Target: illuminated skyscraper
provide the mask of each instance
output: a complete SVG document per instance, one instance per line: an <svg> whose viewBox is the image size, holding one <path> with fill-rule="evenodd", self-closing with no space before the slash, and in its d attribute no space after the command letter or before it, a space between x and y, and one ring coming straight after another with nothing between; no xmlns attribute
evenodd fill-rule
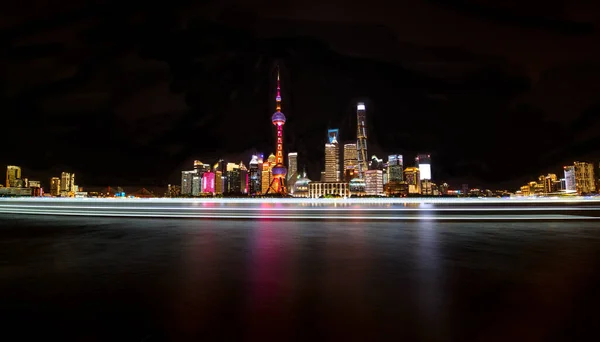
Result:
<svg viewBox="0 0 600 342"><path fill-rule="evenodd" d="M420 178L420 180L430 180L432 179L431 174L431 159L429 154L419 154L416 158L416 166L419 170Z"/></svg>
<svg viewBox="0 0 600 342"><path fill-rule="evenodd" d="M272 181L272 169L276 164L276 159L275 155L271 154L268 158L266 162L263 162L262 167L262 172L261 176L262 180L262 194L266 194Z"/></svg>
<svg viewBox="0 0 600 342"><path fill-rule="evenodd" d="M261 193L261 174L262 170L259 168L258 155L253 155L251 160L249 164L249 195L256 195ZM262 162L262 157L261 160Z"/></svg>
<svg viewBox="0 0 600 342"><path fill-rule="evenodd" d="M228 187L227 192L236 194L241 193L241 182L240 165L233 163L227 163L227 171Z"/></svg>
<svg viewBox="0 0 600 342"><path fill-rule="evenodd" d="M366 170L365 173L365 191L367 195L382 195L384 191L383 190L383 172L380 170Z"/></svg>
<svg viewBox="0 0 600 342"><path fill-rule="evenodd" d="M366 108L364 103L360 102L357 105L357 156L359 177L364 179L364 173L368 168L367 145L366 113Z"/></svg>
<svg viewBox="0 0 600 342"><path fill-rule="evenodd" d="M594 175L594 169L593 164L585 162L574 162L575 169L575 173L576 187L578 194L588 194L595 193L596 189Z"/></svg>
<svg viewBox="0 0 600 342"><path fill-rule="evenodd" d="M298 154L297 152L291 152L289 153L288 154L288 182L291 178L299 176L298 175L298 166L297 162ZM293 185L289 185L290 187Z"/></svg>
<svg viewBox="0 0 600 342"><path fill-rule="evenodd" d="M346 170L351 169L356 169L358 168L358 164L357 155L358 157L357 147L356 143L352 143L348 144L344 144L343 151L343 171L346 172Z"/></svg>
<svg viewBox="0 0 600 342"><path fill-rule="evenodd" d="M406 182L408 186L408 190L409 194L420 194L421 192L420 170L418 168L414 167L407 167L404 171L404 179Z"/></svg>
<svg viewBox="0 0 600 342"><path fill-rule="evenodd" d="M568 192L576 192L575 166L564 166L565 187L565 191Z"/></svg>
<svg viewBox="0 0 600 342"><path fill-rule="evenodd" d="M328 131L328 142L325 146L325 182L335 182L339 181L339 146L337 136L339 130L333 129Z"/></svg>
<svg viewBox="0 0 600 342"><path fill-rule="evenodd" d="M6 187L21 187L21 169L19 166L9 165L7 166L6 179Z"/></svg>
<svg viewBox="0 0 600 342"><path fill-rule="evenodd" d="M276 111L272 116L272 122L276 127L277 131L276 138L276 165L271 169L272 179L267 193L286 194L287 192L285 185L287 170L283 162L283 126L287 120L285 116L281 111L281 101L280 80L279 67L277 73L277 84L276 107Z"/></svg>
<svg viewBox="0 0 600 342"><path fill-rule="evenodd" d="M403 180L403 155L389 155L388 158L388 167L387 165L388 181L391 182L399 182Z"/></svg>
<svg viewBox="0 0 600 342"><path fill-rule="evenodd" d="M60 178L58 177L52 177L51 180L50 190L50 194L53 196L59 196L60 194Z"/></svg>
<svg viewBox="0 0 600 342"><path fill-rule="evenodd" d="M182 171L181 180L181 194L184 195L192 195L193 189L193 182L194 182L193 178L196 173L195 171Z"/></svg>
<svg viewBox="0 0 600 342"><path fill-rule="evenodd" d="M66 172L62 172L60 182L60 194L62 197L66 197L74 195L76 185L75 184L75 174L73 173Z"/></svg>
<svg viewBox="0 0 600 342"><path fill-rule="evenodd" d="M202 193L214 194L215 192L215 173L211 172L212 171L208 171L203 173L202 180Z"/></svg>

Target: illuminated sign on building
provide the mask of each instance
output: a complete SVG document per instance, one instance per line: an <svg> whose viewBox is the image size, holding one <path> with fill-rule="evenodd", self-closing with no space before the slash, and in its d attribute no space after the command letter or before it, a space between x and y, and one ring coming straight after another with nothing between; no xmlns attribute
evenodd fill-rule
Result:
<svg viewBox="0 0 600 342"><path fill-rule="evenodd" d="M338 143L339 139L338 140L339 133L339 129L329 129L328 132L328 140L329 144L331 144Z"/></svg>
<svg viewBox="0 0 600 342"><path fill-rule="evenodd" d="M205 172L202 177L202 193L215 193L215 173L211 172Z"/></svg>

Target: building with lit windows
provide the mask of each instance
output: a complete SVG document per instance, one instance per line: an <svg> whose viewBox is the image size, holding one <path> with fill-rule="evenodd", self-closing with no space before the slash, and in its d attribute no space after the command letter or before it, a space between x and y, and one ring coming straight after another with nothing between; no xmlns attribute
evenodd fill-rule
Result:
<svg viewBox="0 0 600 342"><path fill-rule="evenodd" d="M192 195L193 189L193 178L196 173L197 172L193 170L191 171L182 171L181 182L181 195Z"/></svg>
<svg viewBox="0 0 600 342"><path fill-rule="evenodd" d="M365 173L365 189L366 195L371 196L376 196L383 195L384 191L383 186L383 170L367 170Z"/></svg>
<svg viewBox="0 0 600 342"><path fill-rule="evenodd" d="M309 182L308 185L308 198L334 197L343 197L345 198L350 196L349 188L348 187L348 183L342 182Z"/></svg>
<svg viewBox="0 0 600 342"><path fill-rule="evenodd" d="M260 159L260 164L258 155L253 155L249 164L249 195L256 195L260 194L262 190L261 185L261 175L262 171L258 166L262 167L262 156Z"/></svg>
<svg viewBox="0 0 600 342"><path fill-rule="evenodd" d="M576 187L575 170L575 166L564 166L564 171L565 187L565 191L569 193L575 192L577 191Z"/></svg>
<svg viewBox="0 0 600 342"><path fill-rule="evenodd" d="M416 158L416 166L419 170L419 176L421 181L424 180L431 180L432 178L431 163L431 158L429 154L418 154Z"/></svg>
<svg viewBox="0 0 600 342"><path fill-rule="evenodd" d="M296 181L291 191L291 195L294 197L307 198L309 197L309 185L312 181L306 177L306 172L303 172L303 175L299 178Z"/></svg>
<svg viewBox="0 0 600 342"><path fill-rule="evenodd" d="M408 194L420 194L421 192L420 170L415 167L407 167L404 171L404 180L408 186Z"/></svg>
<svg viewBox="0 0 600 342"><path fill-rule="evenodd" d="M347 143L349 144L344 144L343 149L343 172L345 173L347 169L352 169L358 171L358 154L357 147L356 143Z"/></svg>
<svg viewBox="0 0 600 342"><path fill-rule="evenodd" d="M6 187L23 187L21 176L21 167L12 165L8 165L7 167L6 176Z"/></svg>
<svg viewBox="0 0 600 342"><path fill-rule="evenodd" d="M575 162L574 164L575 172L576 190L579 195L595 193L596 189L594 173L594 167L592 163L582 162Z"/></svg>
<svg viewBox="0 0 600 342"><path fill-rule="evenodd" d="M60 178L58 177L53 177L51 178L50 187L50 192L51 196L56 196L57 198L60 194L60 188L61 190L60 183Z"/></svg>
<svg viewBox="0 0 600 342"><path fill-rule="evenodd" d="M242 183L240 165L233 163L227 163L227 170L228 188L226 192L232 194L237 194L242 193Z"/></svg>
<svg viewBox="0 0 600 342"><path fill-rule="evenodd" d="M272 169L276 164L276 159L275 155L271 154L268 158L266 162L263 162L262 175L261 173L262 189L262 194L266 194L272 181Z"/></svg>
<svg viewBox="0 0 600 342"><path fill-rule="evenodd" d="M215 173L210 171L208 171L203 173L202 178L202 183L201 181L202 187L201 192L205 194L214 194L215 192Z"/></svg>
<svg viewBox="0 0 600 342"><path fill-rule="evenodd" d="M349 189L352 197L353 196L358 197L365 196L366 194L366 186L365 179L357 178L353 178L349 183Z"/></svg>
<svg viewBox="0 0 600 342"><path fill-rule="evenodd" d="M62 172L60 180L60 196L63 197L72 197L76 191L75 178L75 174L73 173L66 172Z"/></svg>
<svg viewBox="0 0 600 342"><path fill-rule="evenodd" d="M389 155L388 158L387 172L388 176L388 182L399 182L403 180L403 155Z"/></svg>
<svg viewBox="0 0 600 342"><path fill-rule="evenodd" d="M291 152L289 153L288 154L288 175L287 173L288 179L288 183L292 178L297 178L298 174L298 153L296 152ZM293 185L289 185L290 187Z"/></svg>
<svg viewBox="0 0 600 342"><path fill-rule="evenodd" d="M544 177L544 192L547 193L553 193L558 191L557 177L556 174L549 174Z"/></svg>
<svg viewBox="0 0 600 342"><path fill-rule="evenodd" d="M333 130L329 130L329 139L327 144L325 144L325 182L339 182L339 146L336 135L330 135Z"/></svg>
<svg viewBox="0 0 600 342"><path fill-rule="evenodd" d="M358 166L359 178L363 179L365 171L368 170L367 143L367 131L366 106L362 101L357 104L357 156Z"/></svg>

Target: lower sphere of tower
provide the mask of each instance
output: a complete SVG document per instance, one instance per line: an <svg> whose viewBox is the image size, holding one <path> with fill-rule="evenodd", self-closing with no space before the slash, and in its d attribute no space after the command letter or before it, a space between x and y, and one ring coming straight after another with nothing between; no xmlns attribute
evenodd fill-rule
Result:
<svg viewBox="0 0 600 342"><path fill-rule="evenodd" d="M286 118L284 114L282 112L278 111L272 115L272 120L273 124L283 124L286 122Z"/></svg>

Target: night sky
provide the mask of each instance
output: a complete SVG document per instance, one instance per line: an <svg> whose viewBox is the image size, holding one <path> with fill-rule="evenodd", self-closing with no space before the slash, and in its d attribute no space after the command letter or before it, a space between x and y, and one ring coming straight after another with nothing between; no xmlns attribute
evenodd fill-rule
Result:
<svg viewBox="0 0 600 342"><path fill-rule="evenodd" d="M560 166L576 160L600 160L600 48L598 5L592 1L440 0L405 2L374 0L366 2L296 0L270 1L193 1L145 2L99 1L47 2L23 0L0 11L0 109L2 113L0 165L22 165L25 178L40 179L47 188L49 176L72 170L82 186L126 185L147 186L179 182L180 170L189 169L194 158L211 164L221 157L247 163L252 152L272 153L274 137L270 117L274 109L274 63L282 65L283 111L288 119L285 128L285 150L299 152L299 165L305 165L311 179L318 179L323 163L327 128L339 128L342 142L355 139L355 102L367 102L370 155L404 154L405 165L411 165L417 152L431 152L435 180L457 186L466 181L472 186L514 187L542 173L561 171Z"/></svg>

